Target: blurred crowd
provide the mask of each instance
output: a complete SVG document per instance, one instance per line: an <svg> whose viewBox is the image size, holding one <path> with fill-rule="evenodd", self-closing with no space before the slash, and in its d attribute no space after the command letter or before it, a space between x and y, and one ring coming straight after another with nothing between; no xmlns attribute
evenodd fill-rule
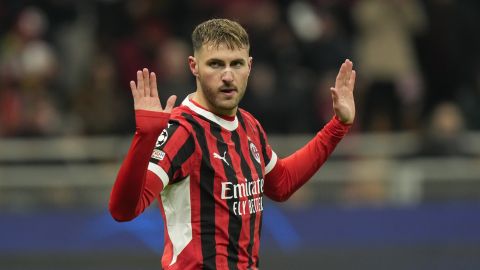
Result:
<svg viewBox="0 0 480 270"><path fill-rule="evenodd" d="M72 1L44 0L38 1L0 1L0 133L1 137L130 134L134 129L133 106L128 82L135 78L135 71L145 66L156 72L162 102L173 93L181 99L195 89L194 80L188 69L187 58L192 53L190 35L195 25L204 20L215 17L224 17L238 20L249 31L254 64L247 91L241 106L254 114L269 133L291 134L316 132L333 114L329 89L333 85L339 65L346 58L352 59L359 74L356 87L357 119L354 129L359 132L421 131L437 125L456 130L480 130L480 59L480 2L475 0L321 0L300 1L246 0L233 1L211 0L187 1L121 0Z"/></svg>

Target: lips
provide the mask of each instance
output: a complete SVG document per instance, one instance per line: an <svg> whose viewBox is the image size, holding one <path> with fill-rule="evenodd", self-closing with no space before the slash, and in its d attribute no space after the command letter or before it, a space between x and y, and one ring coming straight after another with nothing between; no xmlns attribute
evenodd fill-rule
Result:
<svg viewBox="0 0 480 270"><path fill-rule="evenodd" d="M236 93L237 89L236 87L221 87L220 90L222 92L231 92L235 91Z"/></svg>
<svg viewBox="0 0 480 270"><path fill-rule="evenodd" d="M221 89L220 87L220 92L227 94L234 94L232 93L237 92L237 89L234 87L222 87Z"/></svg>
<svg viewBox="0 0 480 270"><path fill-rule="evenodd" d="M224 89L220 91L224 93L229 93L237 91L234 89Z"/></svg>

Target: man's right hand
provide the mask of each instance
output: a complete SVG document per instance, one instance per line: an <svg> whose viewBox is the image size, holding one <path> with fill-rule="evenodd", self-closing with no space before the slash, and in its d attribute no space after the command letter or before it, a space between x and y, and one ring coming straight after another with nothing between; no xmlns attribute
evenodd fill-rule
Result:
<svg viewBox="0 0 480 270"><path fill-rule="evenodd" d="M175 102L176 98L175 94L169 97L166 104L165 109L163 109L158 95L156 76L154 72L149 73L148 69L144 67L143 71L139 70L137 72L137 85L134 81L130 81L130 86L134 100L134 106L135 110L143 110L161 112L170 113L173 109Z"/></svg>

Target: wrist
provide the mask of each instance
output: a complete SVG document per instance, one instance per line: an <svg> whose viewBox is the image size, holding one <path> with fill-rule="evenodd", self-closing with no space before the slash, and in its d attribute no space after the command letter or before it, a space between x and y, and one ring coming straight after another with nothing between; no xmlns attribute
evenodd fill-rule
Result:
<svg viewBox="0 0 480 270"><path fill-rule="evenodd" d="M326 131L336 137L341 138L347 134L350 129L352 125L353 124L347 124L341 121L341 120L336 114L326 125L324 128Z"/></svg>
<svg viewBox="0 0 480 270"><path fill-rule="evenodd" d="M353 124L353 120L343 120L339 117L337 116L339 115L336 115L333 117L334 121L338 122L338 124L346 126L348 126L348 127L352 125Z"/></svg>

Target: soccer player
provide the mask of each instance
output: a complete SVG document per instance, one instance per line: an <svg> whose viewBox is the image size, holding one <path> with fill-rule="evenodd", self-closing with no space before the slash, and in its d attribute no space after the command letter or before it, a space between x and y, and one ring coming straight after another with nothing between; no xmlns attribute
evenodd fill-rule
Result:
<svg viewBox="0 0 480 270"><path fill-rule="evenodd" d="M131 81L130 85L133 96L136 120L136 131L129 151L121 167L112 191L109 208L113 218L118 221L128 221L139 215L157 198L164 221L165 242L162 263L163 269L258 269L260 236L264 206L263 194L275 201L285 201L313 175L325 161L348 130L355 117L353 90L356 76L351 61L347 60L341 65L334 87L330 88L335 114L331 120L310 142L293 154L285 158L279 158L269 145L266 134L261 125L252 115L237 107L245 92L253 60L249 55L249 41L247 33L238 23L225 19L214 19L199 24L192 33L193 55L188 58L189 67L196 80L196 91L185 98L180 106L173 108L176 97L171 95L163 110L158 95L155 74L145 69L137 72L137 82Z"/></svg>

